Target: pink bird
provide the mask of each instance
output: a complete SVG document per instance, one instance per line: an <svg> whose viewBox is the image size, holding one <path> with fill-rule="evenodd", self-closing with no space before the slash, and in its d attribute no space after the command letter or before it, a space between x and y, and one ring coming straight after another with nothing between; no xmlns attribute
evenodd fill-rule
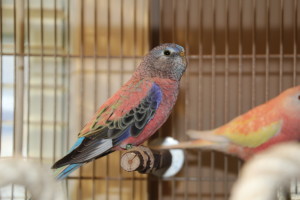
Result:
<svg viewBox="0 0 300 200"><path fill-rule="evenodd" d="M117 150L125 150L141 144L157 131L167 119L171 112L171 110L175 103L179 92L179 82L187 66L187 62L185 57L184 48L176 44L163 44L151 50L149 54L145 56L140 64L135 71L130 80L123 85L118 91L101 106L92 118L78 134L78 139L66 156L56 162L52 168L57 170L57 179L63 179L73 171L86 163L109 154Z"/></svg>
<svg viewBox="0 0 300 200"><path fill-rule="evenodd" d="M243 159L248 159L253 155L275 144L287 141L296 141L300 140L300 86L290 88L283 92L278 96L261 105L256 107L244 114L234 119L228 123L220 127L213 130L201 131L189 130L187 134L194 140L180 143L178 145L161 147L159 148L195 148L208 149L220 151L237 156Z"/></svg>

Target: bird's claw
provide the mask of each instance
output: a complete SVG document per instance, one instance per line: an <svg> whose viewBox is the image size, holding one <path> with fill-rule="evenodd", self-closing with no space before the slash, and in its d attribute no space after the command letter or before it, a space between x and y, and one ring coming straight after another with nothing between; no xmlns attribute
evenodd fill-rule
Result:
<svg viewBox="0 0 300 200"><path fill-rule="evenodd" d="M133 145L131 144L127 144L126 146L126 150L129 150L133 148Z"/></svg>

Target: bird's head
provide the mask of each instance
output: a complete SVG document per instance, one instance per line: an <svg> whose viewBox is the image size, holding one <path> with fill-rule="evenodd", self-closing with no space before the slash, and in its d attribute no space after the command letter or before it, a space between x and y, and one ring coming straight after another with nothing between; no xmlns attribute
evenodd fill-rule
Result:
<svg viewBox="0 0 300 200"><path fill-rule="evenodd" d="M179 81L187 67L187 60L186 60L184 48L179 45L170 43L166 43L161 45L154 48L144 57L142 62L138 67L136 71L140 76L147 77L155 77L166 78Z"/></svg>
<svg viewBox="0 0 300 200"><path fill-rule="evenodd" d="M294 117L300 119L300 86L295 86L297 87L290 88L281 93L279 97L281 99L282 105L288 116L289 114L289 117Z"/></svg>

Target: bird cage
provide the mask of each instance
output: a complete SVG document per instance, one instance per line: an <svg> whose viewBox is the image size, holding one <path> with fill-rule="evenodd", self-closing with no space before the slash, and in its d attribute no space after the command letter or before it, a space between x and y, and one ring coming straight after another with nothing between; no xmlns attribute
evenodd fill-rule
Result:
<svg viewBox="0 0 300 200"><path fill-rule="evenodd" d="M130 78L133 71L144 55L153 47L162 43L177 43L185 48L189 65L181 83L180 95L169 119L153 138L171 136L180 141L187 140L186 129L211 129L227 122L239 115L277 95L285 89L300 84L299 44L300 0L84 0L0 0L0 116L1 120L0 137L0 157L21 156L25 158L32 159L50 168L53 163L65 154L75 141L78 133L103 102L119 89L122 84ZM185 150L185 162L182 170L174 177L160 178L135 172L131 173L122 170L120 166L120 151L87 164L74 172L62 183L65 188L67 199L78 200L114 199L131 200L154 199L175 200L181 199L224 200L229 198L231 188L243 163L237 158L213 151ZM14 184L0 188L0 199L6 200L17 199L28 199L29 195L26 187ZM297 194L297 186L291 191Z"/></svg>

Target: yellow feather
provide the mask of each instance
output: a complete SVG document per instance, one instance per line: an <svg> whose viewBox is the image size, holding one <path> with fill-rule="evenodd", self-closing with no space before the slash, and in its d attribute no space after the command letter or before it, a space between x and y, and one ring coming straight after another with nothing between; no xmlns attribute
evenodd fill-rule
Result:
<svg viewBox="0 0 300 200"><path fill-rule="evenodd" d="M247 147L249 147L253 148L258 146L264 143L274 136L278 133L280 132L282 121L276 121L267 126L264 126L256 131L250 132L249 132L246 134L237 133L233 132L227 132L227 131L221 134L223 135L230 139L233 143Z"/></svg>

